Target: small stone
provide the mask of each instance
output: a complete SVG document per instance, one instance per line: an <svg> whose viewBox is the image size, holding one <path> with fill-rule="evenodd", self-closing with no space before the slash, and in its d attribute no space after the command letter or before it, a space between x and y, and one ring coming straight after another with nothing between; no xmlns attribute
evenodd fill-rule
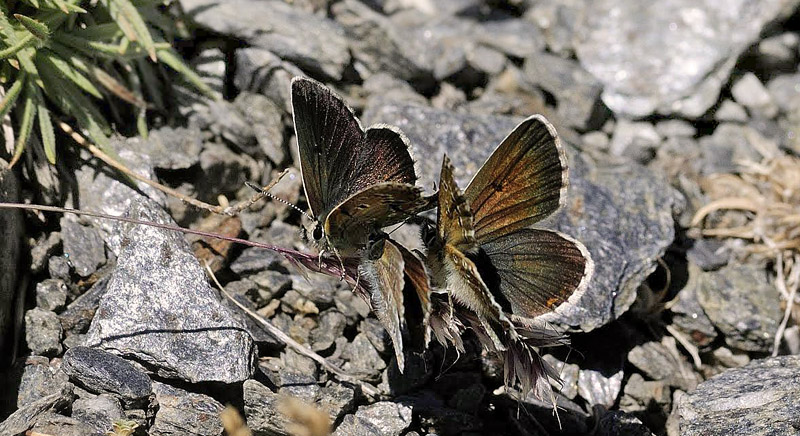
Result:
<svg viewBox="0 0 800 436"><path fill-rule="evenodd" d="M580 369L578 365L564 362L548 354L541 356L545 362L552 366L555 371L559 374L560 382L558 382L551 380L551 384L564 397L571 400L575 399L578 394L578 380Z"/></svg>
<svg viewBox="0 0 800 436"><path fill-rule="evenodd" d="M69 282L70 278L71 266L69 260L64 256L51 256L48 260L48 273L51 278L64 280Z"/></svg>
<svg viewBox="0 0 800 436"><path fill-rule="evenodd" d="M57 366L51 365L48 358L41 356L29 356L25 362L25 367L19 384L17 398L17 407L22 408L30 404L55 392L61 391L63 387L69 383L68 376Z"/></svg>
<svg viewBox="0 0 800 436"><path fill-rule="evenodd" d="M541 87L553 95L558 100L557 111L566 124L580 130L592 130L600 127L607 116L607 110L600 100L602 85L577 62L552 55L541 53L526 59L524 70L526 80L530 83Z"/></svg>
<svg viewBox="0 0 800 436"><path fill-rule="evenodd" d="M646 374L653 380L662 380L671 385L684 390L691 390L700 382L699 378L686 360L677 349L674 338L665 335L661 342L651 341L635 347L628 352L628 361Z"/></svg>
<svg viewBox="0 0 800 436"><path fill-rule="evenodd" d="M221 3L204 0L181 0L182 7L194 21L216 32L245 41L252 46L266 49L308 71L338 80L342 78L345 68L350 62L347 40L343 30L339 24L331 20L299 10L281 1L233 0Z"/></svg>
<svg viewBox="0 0 800 436"><path fill-rule="evenodd" d="M51 412L46 412L37 418L36 423L30 430L31 434L40 434L64 436L78 436L97 435L96 429L92 426L72 417L68 417Z"/></svg>
<svg viewBox="0 0 800 436"><path fill-rule="evenodd" d="M317 405L322 410L328 413L332 422L337 422L341 416L352 411L355 404L355 393L353 389L344 385L333 382L328 386L322 387L318 393Z"/></svg>
<svg viewBox="0 0 800 436"><path fill-rule="evenodd" d="M745 109L740 105L731 100L725 99L714 112L714 117L717 121L724 122L736 122L743 123L748 120L748 115Z"/></svg>
<svg viewBox="0 0 800 436"><path fill-rule="evenodd" d="M719 436L735 434L760 435L793 434L797 432L796 420L799 412L798 407L800 403L800 356L781 356L755 361L744 367L728 370L700 384L695 390L684 395L678 405L680 434L684 436Z"/></svg>
<svg viewBox="0 0 800 436"><path fill-rule="evenodd" d="M282 165L286 159L287 154L284 148L284 126L282 118L283 110L269 99L261 95L243 92L234 101L233 106L240 111L248 125L253 136L252 141L236 142L237 148L248 142L255 142L259 148L250 150L251 155L258 151L257 155L265 155L274 165Z"/></svg>
<svg viewBox="0 0 800 436"><path fill-rule="evenodd" d="M72 417L87 424L92 427L100 434L105 434L112 430L112 424L116 421L125 418L124 412L118 399L110 395L104 394L91 398L85 398L77 399L72 406Z"/></svg>
<svg viewBox="0 0 800 436"><path fill-rule="evenodd" d="M734 355L733 351L725 347L721 347L714 350L712 353L714 360L721 365L727 368L737 368L745 366L750 363L751 359L747 354L740 352Z"/></svg>
<svg viewBox="0 0 800 436"><path fill-rule="evenodd" d="M800 110L800 73L795 74L779 75L768 82L767 88L773 100L784 113L791 113Z"/></svg>
<svg viewBox="0 0 800 436"><path fill-rule="evenodd" d="M15 411L2 422L0 422L0 434L5 435L15 435L23 433L35 425L38 419L51 410L55 410L62 409L71 405L74 399L73 386L70 382L60 387L61 389L22 407ZM91 433L91 429L89 431L80 436Z"/></svg>
<svg viewBox="0 0 800 436"><path fill-rule="evenodd" d="M36 285L36 303L38 308L49 311L55 311L63 309L67 298L67 287L63 280L57 279L46 279Z"/></svg>
<svg viewBox="0 0 800 436"><path fill-rule="evenodd" d="M168 436L182 434L187 434L188 429L192 435L207 436L222 436L223 428L219 413L224 409L223 405L207 395L189 392L166 384L155 382L152 387L159 405L152 427L148 430L151 436Z"/></svg>
<svg viewBox="0 0 800 436"><path fill-rule="evenodd" d="M797 50L800 37L797 33L788 32L763 39L757 46L757 52L761 62L765 64L771 69L781 69L781 67L789 67L795 65L798 55Z"/></svg>
<svg viewBox="0 0 800 436"><path fill-rule="evenodd" d="M702 277L705 273L699 270L697 266L690 263L688 269L689 278L687 283L681 291L679 292L675 302L671 307L673 325L686 334L687 339L699 347L705 347L711 344L717 338L718 333L714 325L704 311L697 298L697 291L699 287L704 281Z"/></svg>
<svg viewBox="0 0 800 436"><path fill-rule="evenodd" d="M607 151L609 147L610 141L609 137L604 132L600 131L593 131L582 135L582 144L589 149L600 151Z"/></svg>
<svg viewBox="0 0 800 436"><path fill-rule="evenodd" d="M318 326L312 331L310 337L312 350L317 351L321 351L329 349L333 346L335 340L343 335L346 324L346 317L336 309L332 308L324 311L320 314L318 321Z"/></svg>
<svg viewBox="0 0 800 436"><path fill-rule="evenodd" d="M36 241L31 247L31 269L34 274L38 274L45 270L48 264L50 257L53 256L62 244L61 236L60 232L51 232L44 237Z"/></svg>
<svg viewBox="0 0 800 436"><path fill-rule="evenodd" d="M624 393L620 401L620 409L628 413L644 412L657 413L662 414L665 419L671 409L671 395L669 386L662 381L645 381L643 377L637 373L633 373L630 377L625 386Z"/></svg>
<svg viewBox="0 0 800 436"><path fill-rule="evenodd" d="M84 347L75 347L67 351L64 356L62 366L63 371L74 381L87 390L94 393L102 393L107 392L119 396L125 406L129 407L146 403L152 392L152 384L150 378L143 372L127 361L115 355L96 349Z"/></svg>
<svg viewBox="0 0 800 436"><path fill-rule="evenodd" d="M723 333L726 343L730 346L741 350L766 352L772 349L774 335L782 318L782 312L779 306L780 294L776 288L766 280L764 268L752 265L737 265L733 264L716 271L705 274L697 292L697 298L704 311L713 324Z"/></svg>
<svg viewBox="0 0 800 436"><path fill-rule="evenodd" d="M104 275L88 290L69 304L66 310L59 315L60 322L68 337L72 335L85 333L88 329L98 307L101 298L107 292L110 275Z"/></svg>
<svg viewBox="0 0 800 436"><path fill-rule="evenodd" d="M729 123L720 123L712 134L698 139L702 156L700 171L702 175L709 175L717 173L736 173L739 168L738 162L746 161L755 162L761 162L762 156L753 144L753 139L760 135L752 127Z"/></svg>
<svg viewBox="0 0 800 436"><path fill-rule="evenodd" d="M702 238L694 241L693 245L687 250L687 259L705 271L709 271L716 270L724 266L728 263L730 255L729 249L719 240Z"/></svg>
<svg viewBox="0 0 800 436"><path fill-rule="evenodd" d="M598 436L615 436L619 435L634 436L654 436L652 432L635 416L621 411L608 411L603 414L598 421L597 429L594 433Z"/></svg>
<svg viewBox="0 0 800 436"><path fill-rule="evenodd" d="M483 46L484 45L477 45L472 51L467 54L466 60L472 67L491 76L497 75L504 71L509 62L507 57L499 50Z"/></svg>
<svg viewBox="0 0 800 436"><path fill-rule="evenodd" d="M343 352L343 356L347 361L343 368L346 371L356 374L363 375L364 379L375 381L379 378L380 374L386 367L386 363L364 333L359 333L351 343L348 343Z"/></svg>
<svg viewBox="0 0 800 436"><path fill-rule="evenodd" d="M243 396L245 417L249 428L257 435L262 434L288 434L287 428L291 423L287 417L278 411L278 406L279 396L264 385L254 380L246 380L243 385Z"/></svg>
<svg viewBox="0 0 800 436"><path fill-rule="evenodd" d="M611 154L619 156L625 156L641 163L647 163L655 157L655 152L660 144L662 139L660 135L652 124L645 122L632 122L621 118L616 125L609 149Z"/></svg>
<svg viewBox="0 0 800 436"><path fill-rule="evenodd" d="M655 126L656 132L662 137L694 137L697 133L697 129L690 123L686 121L677 119L659 121Z"/></svg>
<svg viewBox="0 0 800 436"><path fill-rule="evenodd" d="M205 84L209 86L217 96L221 96L224 90L226 69L226 55L220 48L212 46L208 47L204 47L200 45L198 54L192 58L191 65L200 76Z"/></svg>
<svg viewBox="0 0 800 436"><path fill-rule="evenodd" d="M26 340L28 347L33 354L52 356L62 353L62 347L60 343L63 332L58 317L54 312L45 310L39 308L35 308L25 312L25 322Z"/></svg>
<svg viewBox="0 0 800 436"><path fill-rule="evenodd" d="M591 369L581 369L578 376L578 394L591 405L602 405L606 407L611 407L616 401L622 387L622 381L624 374L622 370L612 373L607 373L603 371Z"/></svg>
<svg viewBox="0 0 800 436"><path fill-rule="evenodd" d="M731 89L731 93L736 102L749 109L760 113L769 118L774 117L777 113L777 108L772 100L770 95L766 88L758 78L752 73L747 73L733 84Z"/></svg>
<svg viewBox="0 0 800 436"><path fill-rule="evenodd" d="M69 218L65 217L61 219L61 230L63 241L63 248L65 254L74 268L75 272L82 277L87 277L96 271L98 267L106 263L105 245L99 232L94 228L81 225Z"/></svg>
<svg viewBox="0 0 800 436"><path fill-rule="evenodd" d="M141 142L141 150L147 153L152 161L154 167L159 168L173 170L187 169L198 163L203 144L203 132L197 127L174 127L165 126L151 131L147 140Z"/></svg>
<svg viewBox="0 0 800 436"><path fill-rule="evenodd" d="M283 259L281 255L273 251L255 247L250 247L243 250L241 254L231 263L230 268L235 274L244 275L255 273L282 265Z"/></svg>
<svg viewBox="0 0 800 436"><path fill-rule="evenodd" d="M383 401L366 406L361 406L354 415L348 415L342 423L333 434L335 436L376 434L387 436L400 436L411 424L413 416L412 411L412 407L403 404Z"/></svg>

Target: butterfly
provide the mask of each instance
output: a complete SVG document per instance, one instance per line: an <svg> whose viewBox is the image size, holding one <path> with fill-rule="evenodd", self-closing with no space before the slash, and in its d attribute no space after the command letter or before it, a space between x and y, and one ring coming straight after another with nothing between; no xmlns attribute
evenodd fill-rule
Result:
<svg viewBox="0 0 800 436"><path fill-rule="evenodd" d="M568 180L566 157L554 128L543 116L535 115L524 120L504 139L486 161L463 192L457 186L449 158L444 155L440 179L436 227L423 226L423 239L427 248L425 262L430 270L432 287L446 290L453 303L450 307L462 306L478 321L472 323L473 329L489 337L482 343L491 345L494 351L506 351L509 343L537 335L527 333L537 325L536 318L548 313L557 312L564 301L577 302L588 284L594 268L590 255L583 244L559 232L528 227L557 211L564 204Z"/></svg>
<svg viewBox="0 0 800 436"><path fill-rule="evenodd" d="M365 129L342 99L320 83L306 78L293 78L291 86L291 99L303 184L313 221L309 233L320 249L320 256L330 250L338 257L359 256L358 278L355 288L367 301L391 337L401 372L403 368L403 351L402 332L406 330L406 307L412 302L404 297L407 281L416 292L420 306L415 307L424 320L429 304L428 297L427 274L421 261L405 248L391 240L381 229L403 221L416 214L434 207L436 198L424 196L421 189L414 185L417 179L407 139L397 128L386 125L377 125Z"/></svg>

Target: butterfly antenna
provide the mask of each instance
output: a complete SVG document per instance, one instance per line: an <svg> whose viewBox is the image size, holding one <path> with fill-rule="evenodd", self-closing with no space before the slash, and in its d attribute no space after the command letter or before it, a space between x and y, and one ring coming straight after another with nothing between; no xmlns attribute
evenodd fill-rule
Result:
<svg viewBox="0 0 800 436"><path fill-rule="evenodd" d="M248 181L245 181L245 184L250 188L262 195L268 197L285 205L300 213L308 218L312 221L316 220L312 216L305 211L288 201L282 198L276 196L270 193L258 186Z"/></svg>

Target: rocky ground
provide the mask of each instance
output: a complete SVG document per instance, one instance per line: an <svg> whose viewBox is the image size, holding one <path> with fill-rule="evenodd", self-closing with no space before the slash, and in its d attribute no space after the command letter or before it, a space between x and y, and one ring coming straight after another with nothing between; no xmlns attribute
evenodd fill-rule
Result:
<svg viewBox="0 0 800 436"><path fill-rule="evenodd" d="M192 196L216 203L219 194L235 200L252 196L244 181L265 184L284 167L298 167L288 96L290 78L302 74L323 81L345 97L366 125L380 122L399 126L410 139L423 186L431 190L444 152L452 158L462 188L497 143L525 116L543 112L555 125L567 149L571 182L566 208L543 225L576 237L588 247L596 265L595 277L580 304L556 321L570 332L571 346L544 351L563 379L556 389L558 420L548 404L502 388L502 368L471 339L463 356L436 346L423 356L407 356L405 373L399 375L387 337L365 303L335 278L304 273L277 254L261 249L217 245L224 256L209 255L202 244L163 230L77 217L1 212L0 269L0 347L18 356L0 378L0 434L17 434L30 428L51 435L102 435L120 418L139 423L138 435L223 434L219 413L226 403L238 408L255 434L286 434L291 423L278 410L279 397L288 394L310 402L329 415L337 435L512 434L680 435L797 434L800 423L800 330L791 316L775 358L770 355L788 303L777 266L785 257L747 254L747 247L766 238L701 238L691 218L730 185L713 185L715 174L739 172L743 162L760 163L800 154L800 0L764 0L757 2L598 0L439 1L429 0L294 0L180 0L198 40L188 42L195 65L227 99L213 102L177 95L185 125L158 128L147 138L116 139L113 147L132 168ZM143 185L136 190L118 181L118 175L88 156L76 153L55 169L30 163L22 172L0 171L0 199L57 204L245 235L249 239L309 251L299 237L300 215L278 202L260 202L235 221L203 218L198 211ZM360 380L361 384L335 378L312 360L287 348L210 286L195 253L212 263L222 284L236 299ZM305 208L300 176L295 170L273 190L276 195ZM711 223L745 225L753 213L713 213ZM412 246L415 235L410 225L400 232ZM800 201L790 185L779 195Z"/></svg>

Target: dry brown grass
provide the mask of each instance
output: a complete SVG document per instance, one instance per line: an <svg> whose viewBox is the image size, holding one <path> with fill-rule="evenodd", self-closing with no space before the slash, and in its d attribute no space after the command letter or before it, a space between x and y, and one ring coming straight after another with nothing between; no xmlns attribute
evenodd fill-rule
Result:
<svg viewBox="0 0 800 436"><path fill-rule="evenodd" d="M797 300L797 292L800 285L800 159L787 155L766 158L760 162L743 162L738 174L716 174L701 180L701 187L711 201L697 211L691 223L703 237L736 238L746 242L739 248L740 254L770 260L775 266L775 284L784 299L784 317L775 337L773 355L776 355L785 329L790 320L796 323L800 320L800 306Z"/></svg>

